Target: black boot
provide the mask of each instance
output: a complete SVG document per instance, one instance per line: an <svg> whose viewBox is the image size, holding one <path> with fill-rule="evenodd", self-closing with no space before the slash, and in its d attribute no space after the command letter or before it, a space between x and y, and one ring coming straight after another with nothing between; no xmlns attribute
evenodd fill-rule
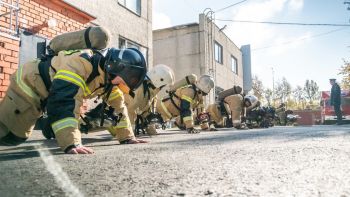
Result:
<svg viewBox="0 0 350 197"><path fill-rule="evenodd" d="M25 142L28 139L26 138L22 138L15 135L11 132L10 131L7 135L0 139L0 145L7 146L16 146L20 144Z"/></svg>

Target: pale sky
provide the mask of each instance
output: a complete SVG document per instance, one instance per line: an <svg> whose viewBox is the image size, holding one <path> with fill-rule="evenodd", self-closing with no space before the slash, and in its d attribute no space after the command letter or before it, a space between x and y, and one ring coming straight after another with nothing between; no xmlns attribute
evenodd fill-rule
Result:
<svg viewBox="0 0 350 197"><path fill-rule="evenodd" d="M272 68L273 66L275 83L285 77L291 84L294 89L298 85L303 86L307 79L316 81L321 90L330 90L328 78L336 78L340 83L341 77L338 73L344 59L350 60L350 27L324 26L300 26L242 23L238 23L229 21L216 21L216 24L220 27L227 25L223 32L239 47L246 44L250 44L252 51L252 74L258 76L262 81L265 87L272 87ZM237 5L216 13L214 18L218 19L260 21L304 23L350 24L350 11L344 3L344 0L248 0ZM206 8L210 8L215 11L243 0L153 0L153 29L164 28L187 23L198 22L199 15Z"/></svg>

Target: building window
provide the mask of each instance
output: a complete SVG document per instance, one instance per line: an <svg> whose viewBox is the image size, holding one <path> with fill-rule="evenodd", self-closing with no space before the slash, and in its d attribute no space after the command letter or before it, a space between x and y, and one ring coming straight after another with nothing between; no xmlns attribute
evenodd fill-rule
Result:
<svg viewBox="0 0 350 197"><path fill-rule="evenodd" d="M119 47L120 49L131 48L135 48L139 50L140 50L141 47L142 46L134 42L128 40L124 38L120 37L119 40Z"/></svg>
<svg viewBox="0 0 350 197"><path fill-rule="evenodd" d="M221 63L219 64L223 64L223 54L222 56L223 52L223 49L221 45L219 43L215 42L214 49L214 54L216 62Z"/></svg>
<svg viewBox="0 0 350 197"><path fill-rule="evenodd" d="M118 0L119 4L120 4L125 7L129 10L137 14L137 15L141 15L141 0Z"/></svg>
<svg viewBox="0 0 350 197"><path fill-rule="evenodd" d="M238 74L238 68L237 59L233 56L231 56L231 67L232 71L236 74Z"/></svg>
<svg viewBox="0 0 350 197"><path fill-rule="evenodd" d="M119 48L121 49L130 48L134 48L139 50L144 56L147 62L148 62L147 60L148 56L148 52L147 48L144 47L139 44L138 44L135 42L134 42L122 37L120 37L119 40Z"/></svg>

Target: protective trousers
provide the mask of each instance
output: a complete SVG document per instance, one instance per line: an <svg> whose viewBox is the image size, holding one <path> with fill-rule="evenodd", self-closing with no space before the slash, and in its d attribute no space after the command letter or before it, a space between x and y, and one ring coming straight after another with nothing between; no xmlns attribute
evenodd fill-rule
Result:
<svg viewBox="0 0 350 197"><path fill-rule="evenodd" d="M220 107L219 105L215 103L216 104L210 104L207 109L208 114L209 112L210 117L210 121L213 123L214 123L219 126L223 126L223 117L220 111Z"/></svg>
<svg viewBox="0 0 350 197"><path fill-rule="evenodd" d="M42 112L40 106L40 97L47 95L46 90L41 78L40 79L38 68L38 62L34 61L26 65L31 68L24 71L21 65L16 72L11 76L11 82L6 94L6 95L0 104L0 136L2 143L5 143L9 145L17 145L25 141L30 137L33 128L37 119L41 116ZM33 73L29 78L22 78L23 72L29 72ZM32 82L28 85L24 80L29 80ZM31 86L35 86L35 93ZM38 74L37 76L34 73Z"/></svg>
<svg viewBox="0 0 350 197"><path fill-rule="evenodd" d="M237 95L232 95L227 97L224 99L225 103L225 106L229 105L227 110L231 115L233 127L239 127L241 124L241 115L243 108L243 96L239 94L235 94Z"/></svg>
<svg viewBox="0 0 350 197"><path fill-rule="evenodd" d="M131 125L130 120L128 115L128 111L124 101L124 96L120 89L116 88L112 91L112 92L108 100L108 101L114 108L115 112L118 112L119 116L121 116L121 118L117 125L112 127L109 127L108 130L115 138L121 142L126 140L135 138Z"/></svg>
<svg viewBox="0 0 350 197"><path fill-rule="evenodd" d="M285 108L279 108L277 109L276 110L276 114L277 114L280 121L280 125L286 125L286 117Z"/></svg>

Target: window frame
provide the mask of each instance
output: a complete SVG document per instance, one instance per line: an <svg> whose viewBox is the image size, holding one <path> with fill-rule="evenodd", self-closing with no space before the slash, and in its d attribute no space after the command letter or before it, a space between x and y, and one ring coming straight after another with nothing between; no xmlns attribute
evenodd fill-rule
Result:
<svg viewBox="0 0 350 197"><path fill-rule="evenodd" d="M131 12L137 15L137 16L141 16L142 4L141 0L134 0L138 2L135 3L139 3L139 8L136 4L136 10L134 10L129 6L127 5L127 1L129 0L117 0L118 4ZM138 12L139 10L139 14Z"/></svg>
<svg viewBox="0 0 350 197"><path fill-rule="evenodd" d="M238 61L236 57L232 55L231 56L231 70L234 74L238 75ZM235 63L234 65L232 64Z"/></svg>
<svg viewBox="0 0 350 197"><path fill-rule="evenodd" d="M146 47L136 42L126 38L122 36L119 36L118 41L118 45L119 49L131 48L135 48L137 49L143 54L145 58L147 63L149 62L148 59L148 50L150 50ZM121 42L122 39L125 42L125 46L122 47L120 44ZM137 46L135 47L132 46Z"/></svg>
<svg viewBox="0 0 350 197"><path fill-rule="evenodd" d="M223 64L223 46L216 41L214 41L214 58L217 63ZM221 50L218 50L219 53L218 54L219 58L218 56L219 60L217 60L217 52L216 50L217 48Z"/></svg>

